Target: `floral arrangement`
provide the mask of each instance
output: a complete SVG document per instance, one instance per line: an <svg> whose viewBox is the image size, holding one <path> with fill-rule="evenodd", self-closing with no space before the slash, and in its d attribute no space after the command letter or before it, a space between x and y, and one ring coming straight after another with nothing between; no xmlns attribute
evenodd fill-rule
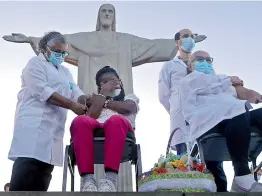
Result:
<svg viewBox="0 0 262 196"><path fill-rule="evenodd" d="M149 175L154 175L167 173L182 172L197 171L203 173L209 173L207 172L205 164L201 163L201 162L199 159L195 158L191 158L191 160L188 160L188 156L186 155L181 155L183 156L177 155L175 155L171 153L169 153L166 158L162 154L158 160L158 163L155 163L153 169L152 167L151 171L147 172L142 175L142 178L144 178Z"/></svg>
<svg viewBox="0 0 262 196"><path fill-rule="evenodd" d="M187 155L178 156L180 155L175 155L171 153L169 153L165 158L164 155L161 155L157 163L155 163L153 168L150 171L143 173L139 180L139 186L150 181L162 179L207 179L214 180L213 176L208 171L206 168L205 164L201 163L199 159L191 157L189 161ZM200 190L192 189L188 188L190 189L184 189L181 191L186 192L205 192L204 190ZM169 191L167 190L158 190L161 191ZM174 190L178 191L179 190L174 189Z"/></svg>

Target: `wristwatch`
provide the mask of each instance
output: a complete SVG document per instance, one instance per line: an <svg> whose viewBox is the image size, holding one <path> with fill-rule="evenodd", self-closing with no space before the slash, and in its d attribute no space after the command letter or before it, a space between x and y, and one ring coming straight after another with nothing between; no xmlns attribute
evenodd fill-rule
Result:
<svg viewBox="0 0 262 196"><path fill-rule="evenodd" d="M110 101L110 99L107 99L105 102L103 107L106 108L107 108L107 105Z"/></svg>

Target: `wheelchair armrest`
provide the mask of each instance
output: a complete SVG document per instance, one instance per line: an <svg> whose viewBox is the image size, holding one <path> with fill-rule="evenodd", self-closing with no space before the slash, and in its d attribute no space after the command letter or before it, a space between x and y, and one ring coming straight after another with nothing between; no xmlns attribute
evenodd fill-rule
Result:
<svg viewBox="0 0 262 196"><path fill-rule="evenodd" d="M211 134L206 134L202 136L198 139L196 139L200 142L207 139L218 137L224 137L223 134L219 133L209 133ZM262 137L262 129L261 131L257 128L256 127L252 127L251 130L251 137Z"/></svg>
<svg viewBox="0 0 262 196"><path fill-rule="evenodd" d="M198 139L196 139L200 142L204 140L210 139L213 138L224 137L222 134L218 133L209 133L211 134L207 134L202 136Z"/></svg>
<svg viewBox="0 0 262 196"><path fill-rule="evenodd" d="M203 152L195 152L199 150L194 150L194 152L192 148L191 155L195 155L198 153L203 157L201 158L210 161L229 161L231 160L227 147L225 137L223 134L217 133L209 133L211 134L206 134L197 139L197 141L198 149ZM261 131L255 127L251 127L251 140L249 148L249 158L254 160L260 153L262 149L262 131Z"/></svg>

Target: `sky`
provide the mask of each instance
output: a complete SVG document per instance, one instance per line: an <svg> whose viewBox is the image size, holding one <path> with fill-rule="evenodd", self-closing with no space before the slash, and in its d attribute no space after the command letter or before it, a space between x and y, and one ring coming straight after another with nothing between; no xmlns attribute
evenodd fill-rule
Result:
<svg viewBox="0 0 262 196"><path fill-rule="evenodd" d="M197 33L206 35L207 39L203 42L197 44L195 50L207 50L214 59L214 66L217 72L233 76L238 76L243 79L246 87L262 92L262 86L260 82L262 70L261 58L262 34L262 2L145 2L110 2L116 7L116 28L118 32L123 32L150 39L159 38L173 39L176 32L186 27ZM64 33L86 32L95 30L98 7L105 2L24 2L0 2L0 37L13 33L22 33L28 36L43 36L45 32L54 30ZM164 62L147 64L133 68L134 86L135 93L140 99L140 111L137 117L136 126L136 132L137 142L141 144L142 152L143 172L149 170L157 160L165 152L169 135L169 117L167 113L158 101L157 86L159 72ZM17 100L17 94L20 89L21 82L20 80L21 72L30 58L35 55L29 44L21 44L6 42L0 38L1 69L0 74L2 91L0 98L1 108L0 113L2 136L0 140L0 160L1 164L0 171L0 187L10 180L11 171L13 162L9 161L7 157L12 139L14 116ZM62 185L62 168L56 167L53 173L53 177L48 191L61 191ZM224 166L228 179L228 187L230 187L233 179L233 170L231 162L225 162ZM69 144L69 126L75 115L69 111L65 133L64 144ZM77 67L65 64L73 75L76 82L77 79ZM77 175L76 190L81 186ZM257 161L262 160L261 155Z"/></svg>

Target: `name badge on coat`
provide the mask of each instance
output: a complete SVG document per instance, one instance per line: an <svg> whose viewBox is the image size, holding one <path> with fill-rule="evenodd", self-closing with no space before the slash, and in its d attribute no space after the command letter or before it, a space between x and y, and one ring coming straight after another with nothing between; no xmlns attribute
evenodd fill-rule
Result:
<svg viewBox="0 0 262 196"><path fill-rule="evenodd" d="M72 97L73 85L73 83L71 82L69 82L68 96L70 99Z"/></svg>

